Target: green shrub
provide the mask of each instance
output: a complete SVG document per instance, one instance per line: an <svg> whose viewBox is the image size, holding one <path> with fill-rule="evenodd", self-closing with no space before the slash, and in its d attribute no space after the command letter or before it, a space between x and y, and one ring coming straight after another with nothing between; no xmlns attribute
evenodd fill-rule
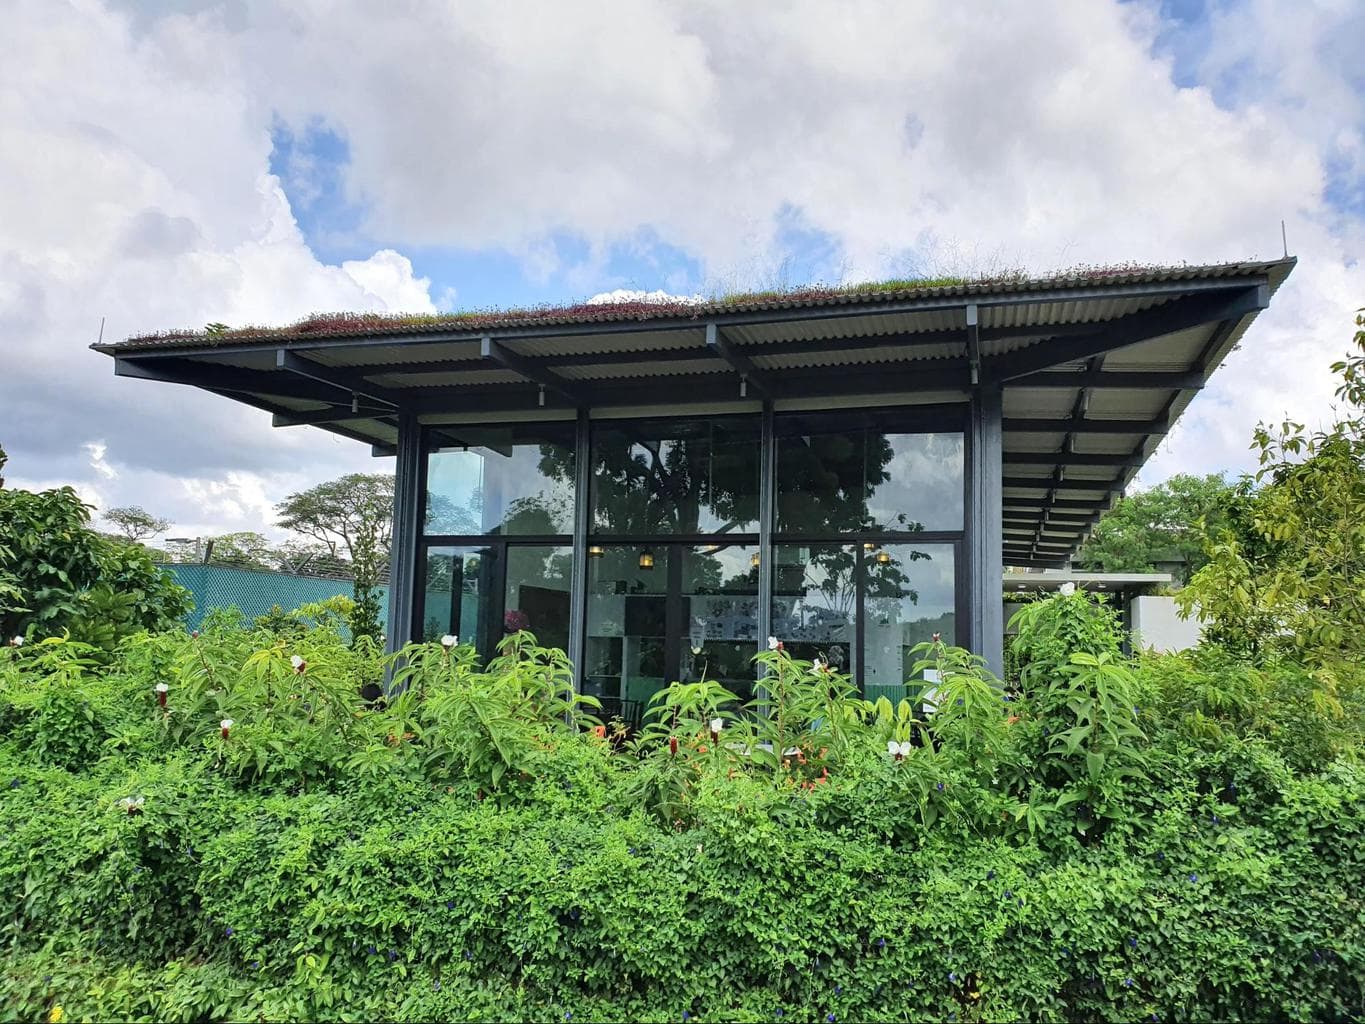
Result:
<svg viewBox="0 0 1365 1024"><path fill-rule="evenodd" d="M358 687L387 669L373 652L347 644L337 623L286 636L213 616L198 636L148 633L123 642L111 666L89 664L88 649L67 640L0 651L0 933L6 949L0 1016L38 1020L60 1008L67 1019L914 1020L1355 1019L1364 1012L1365 789L1357 734L1314 705L1290 712L1237 676L1227 700L1208 691L1229 668L1174 659L1121 663L1108 650L1072 652L1022 695L1005 694L969 654L933 642L919 652L943 678L927 707L861 702L838 673L770 651L763 706L742 711L714 684L675 685L659 698L652 730L632 740L596 722L569 689L564 656L519 633L486 668L465 648L414 644L395 663L387 699L366 704Z"/></svg>

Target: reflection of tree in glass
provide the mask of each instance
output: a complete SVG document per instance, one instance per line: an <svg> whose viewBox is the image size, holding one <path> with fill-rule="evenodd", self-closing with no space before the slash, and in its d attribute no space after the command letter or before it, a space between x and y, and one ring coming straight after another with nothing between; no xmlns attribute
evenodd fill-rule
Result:
<svg viewBox="0 0 1365 1024"><path fill-rule="evenodd" d="M860 531L878 533L923 531L923 524L910 519L905 513L895 513L888 522L877 523L869 511L869 501L879 487L892 480L888 467L896 454L888 436L878 431L854 430L847 432L781 438L778 450L778 527L782 532L823 535Z"/></svg>
<svg viewBox="0 0 1365 1024"><path fill-rule="evenodd" d="M458 506L447 496L435 491L428 490L425 510L425 533L429 535L471 535L481 533L481 517L482 505L481 492L476 488L468 505Z"/></svg>
<svg viewBox="0 0 1365 1024"><path fill-rule="evenodd" d="M655 425L598 429L593 438L594 527L600 532L625 535L721 533L753 528L757 523L758 462L757 429L751 424L733 426L701 423L670 432L676 436L661 438ZM553 452L541 462L542 472L562 480L572 480L572 459Z"/></svg>

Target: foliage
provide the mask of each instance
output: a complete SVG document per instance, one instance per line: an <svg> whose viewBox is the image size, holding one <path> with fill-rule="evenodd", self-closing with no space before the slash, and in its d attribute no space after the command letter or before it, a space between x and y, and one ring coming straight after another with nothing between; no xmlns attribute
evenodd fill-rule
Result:
<svg viewBox="0 0 1365 1024"><path fill-rule="evenodd" d="M117 528L129 543L137 543L167 531L171 524L168 519L157 517L137 506L127 506L108 509L103 514L103 518Z"/></svg>
<svg viewBox="0 0 1365 1024"><path fill-rule="evenodd" d="M1013 663L1017 668L1019 681L1026 690L1051 680L1069 668L1073 654L1082 652L1098 656L1106 655L1117 656L1120 650L1122 627L1115 612L1111 609L1103 595L1091 595L1084 591L1072 588L1025 605L1011 618L1010 625L1017 630L1010 644Z"/></svg>
<svg viewBox="0 0 1365 1024"><path fill-rule="evenodd" d="M746 708L713 682L673 685L656 699L647 731L632 739L590 717L593 703L573 695L565 656L514 633L485 667L466 645L414 644L387 661L371 643L346 644L335 607L280 615L289 629L247 627L226 615L209 615L198 637L174 631L124 639L112 664L98 665L90 647L57 637L0 651L0 933L6 950L0 1002L17 1019L79 1019L914 1020L1351 1019L1365 1006L1361 879L1365 866L1365 774L1360 767L1363 673L1339 679L1339 710L1304 701L1304 669L1243 666L1211 652L1125 663L1112 651L1102 608L1064 594L1027 624L1029 682L1022 694L1003 692L973 655L933 640L915 652L939 680L917 702L862 701L839 673L776 648L763 654L760 696ZM381 700L360 693L389 672L393 680Z"/></svg>
<svg viewBox="0 0 1365 1024"><path fill-rule="evenodd" d="M254 531L241 531L208 538L207 543L211 546L204 556L206 562L250 570L267 571L272 570L275 558L271 543L264 535Z"/></svg>
<svg viewBox="0 0 1365 1024"><path fill-rule="evenodd" d="M1251 659L1285 655L1322 669L1324 682L1329 684L1332 665L1358 661L1365 652L1365 382L1365 317L1359 317L1355 343L1360 353L1333 366L1343 379L1337 393L1348 405L1348 414L1326 429L1313 431L1288 420L1277 427L1259 426L1251 446L1259 451L1260 470L1238 488L1239 507L1231 527L1213 534L1210 561L1179 597L1187 614L1197 609L1206 622L1206 637L1234 653Z"/></svg>
<svg viewBox="0 0 1365 1024"><path fill-rule="evenodd" d="M334 559L344 552L351 562L355 605L350 622L352 636L378 639L381 635L378 586L389 555L394 495L394 477L383 474L349 474L288 496L277 508L281 525L325 544Z"/></svg>
<svg viewBox="0 0 1365 1024"><path fill-rule="evenodd" d="M1123 497L1102 516L1074 560L1077 567L1107 572L1150 572L1175 563L1177 576L1185 580L1208 561L1204 543L1205 532L1222 528L1225 508L1234 490L1221 473L1202 476L1178 474L1155 486Z"/></svg>
<svg viewBox="0 0 1365 1024"><path fill-rule="evenodd" d="M145 548L102 537L89 527L89 510L71 487L37 492L0 488L0 637L32 634L38 638L66 631L110 651L120 638L142 629L166 628L189 610L188 594L154 566Z"/></svg>

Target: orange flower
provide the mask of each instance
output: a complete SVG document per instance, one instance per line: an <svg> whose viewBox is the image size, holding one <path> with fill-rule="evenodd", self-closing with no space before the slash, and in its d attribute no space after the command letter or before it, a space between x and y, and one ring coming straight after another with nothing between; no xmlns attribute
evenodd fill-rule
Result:
<svg viewBox="0 0 1365 1024"><path fill-rule="evenodd" d="M593 728L593 732L596 737L604 739L606 735L606 729L605 725L598 725Z"/></svg>
<svg viewBox="0 0 1365 1024"><path fill-rule="evenodd" d="M1020 721L1020 717L1017 715L1008 717L1006 724L1008 725L1012 725Z"/></svg>

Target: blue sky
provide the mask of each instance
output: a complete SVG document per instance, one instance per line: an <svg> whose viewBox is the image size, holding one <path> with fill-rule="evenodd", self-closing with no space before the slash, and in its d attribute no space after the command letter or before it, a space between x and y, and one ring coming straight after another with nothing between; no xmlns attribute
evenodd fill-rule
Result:
<svg viewBox="0 0 1365 1024"><path fill-rule="evenodd" d="M273 431L266 415L196 391L118 379L88 347L103 321L107 337L209 323L282 323L316 311L471 309L571 302L618 290L711 294L797 284L1121 263L1197 263L1279 256L1282 220L1300 267L1141 474L1147 484L1176 472L1245 471L1248 441L1257 420L1287 415L1311 423L1331 415L1330 365L1346 349L1365 290L1359 255L1365 240L1365 7L1353 0L1048 0L983 9L921 0L806 0L737 7L725 0L468 0L411 4L401 17L378 19L364 0L186 0L17 0L6 9L7 57L0 75L0 337L0 441L12 455L6 476L22 486L75 485L97 509L136 502L174 519L181 534L274 529L273 505L286 494L347 471L376 468L362 447L308 427Z"/></svg>

